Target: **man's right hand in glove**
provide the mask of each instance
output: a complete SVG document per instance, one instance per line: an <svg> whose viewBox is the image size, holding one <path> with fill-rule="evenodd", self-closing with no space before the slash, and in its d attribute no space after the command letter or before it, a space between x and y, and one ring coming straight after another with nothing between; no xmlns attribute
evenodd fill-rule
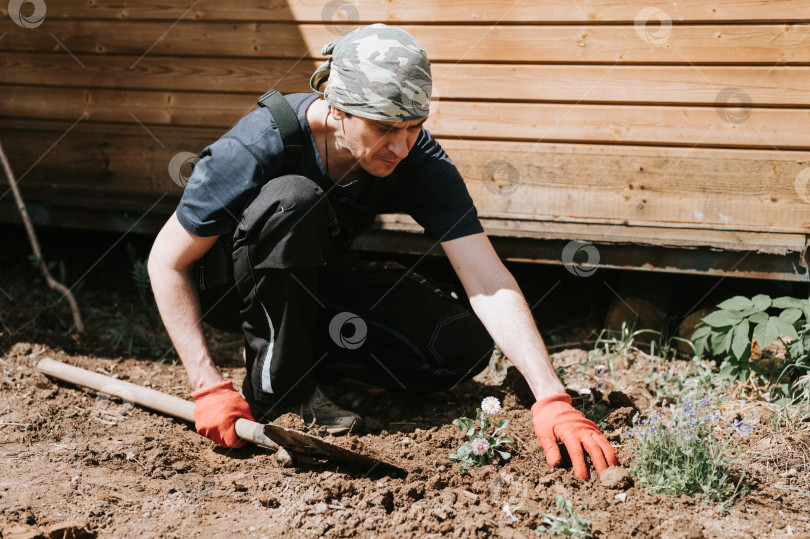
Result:
<svg viewBox="0 0 810 539"><path fill-rule="evenodd" d="M195 426L198 433L224 447L237 448L244 446L245 442L238 439L235 430L235 421L239 418L254 420L248 404L242 396L235 390L231 381L224 381L195 391L191 394L195 401Z"/></svg>
<svg viewBox="0 0 810 539"><path fill-rule="evenodd" d="M547 462L550 466L558 466L562 460L558 444L558 440L564 444L570 456L575 475L586 481L589 477L583 449L588 453L595 468L599 474L608 467L618 465L618 460L612 447L599 430L596 424L586 418L583 413L573 407L571 397L564 393L551 395L536 402L531 409L535 432L546 456Z"/></svg>

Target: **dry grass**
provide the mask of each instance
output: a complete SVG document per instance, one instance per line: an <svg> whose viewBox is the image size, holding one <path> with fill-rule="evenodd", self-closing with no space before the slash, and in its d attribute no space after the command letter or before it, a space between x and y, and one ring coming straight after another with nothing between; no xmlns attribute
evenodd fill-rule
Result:
<svg viewBox="0 0 810 539"><path fill-rule="evenodd" d="M778 406L761 401L739 400L726 400L721 403L720 408L725 420L730 422L735 418L743 419L750 424L756 424L755 432L748 437L747 444L740 458L748 462L751 470L757 473L780 478L776 486L792 490L796 489L810 493L810 410L805 402L786 406Z"/></svg>

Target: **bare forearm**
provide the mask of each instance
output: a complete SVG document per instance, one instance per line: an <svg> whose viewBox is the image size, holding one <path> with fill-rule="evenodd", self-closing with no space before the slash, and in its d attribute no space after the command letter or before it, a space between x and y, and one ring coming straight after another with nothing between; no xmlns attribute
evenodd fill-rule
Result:
<svg viewBox="0 0 810 539"><path fill-rule="evenodd" d="M547 350L522 293L511 274L504 272L499 277L490 294L478 294L470 298L473 309L499 347L525 378L537 400L553 394L564 392L564 387L555 373Z"/></svg>
<svg viewBox="0 0 810 539"><path fill-rule="evenodd" d="M193 285L189 272L182 272L171 268L161 267L156 264L150 264L150 277L158 308L165 326L180 358L188 374L193 391L223 381L223 378L214 364L206 343L201 322L201 311L198 297Z"/></svg>

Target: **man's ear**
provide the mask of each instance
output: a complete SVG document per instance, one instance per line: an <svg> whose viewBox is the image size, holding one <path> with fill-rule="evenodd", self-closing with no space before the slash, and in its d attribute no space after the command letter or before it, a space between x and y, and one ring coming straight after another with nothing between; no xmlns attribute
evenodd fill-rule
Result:
<svg viewBox="0 0 810 539"><path fill-rule="evenodd" d="M345 112L343 111L330 106L329 111L330 117L334 120L338 121L343 120L347 116Z"/></svg>

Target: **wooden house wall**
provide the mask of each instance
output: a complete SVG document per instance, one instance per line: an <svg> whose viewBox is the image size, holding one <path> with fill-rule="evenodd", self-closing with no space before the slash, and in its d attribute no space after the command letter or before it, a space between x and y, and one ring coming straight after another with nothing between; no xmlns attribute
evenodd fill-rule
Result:
<svg viewBox="0 0 810 539"><path fill-rule="evenodd" d="M128 210L154 229L176 202L183 188L169 172L169 161L180 152L199 153L253 108L257 97L273 86L285 92L308 91L308 77L321 60L320 47L359 25L376 22L399 25L416 37L432 60L435 81L433 111L427 127L440 140L464 176L488 233L501 236L689 247L707 246L726 250L789 253L804 251L810 206L810 0L656 1L637 4L616 0L515 0L448 2L433 0L312 0L164 1L46 0L46 19L32 29L14 24L5 5L0 8L0 135L27 198L52 205ZM384 216L379 225L386 229L418 232L418 227L405 216ZM114 216L94 222L117 227Z"/></svg>

